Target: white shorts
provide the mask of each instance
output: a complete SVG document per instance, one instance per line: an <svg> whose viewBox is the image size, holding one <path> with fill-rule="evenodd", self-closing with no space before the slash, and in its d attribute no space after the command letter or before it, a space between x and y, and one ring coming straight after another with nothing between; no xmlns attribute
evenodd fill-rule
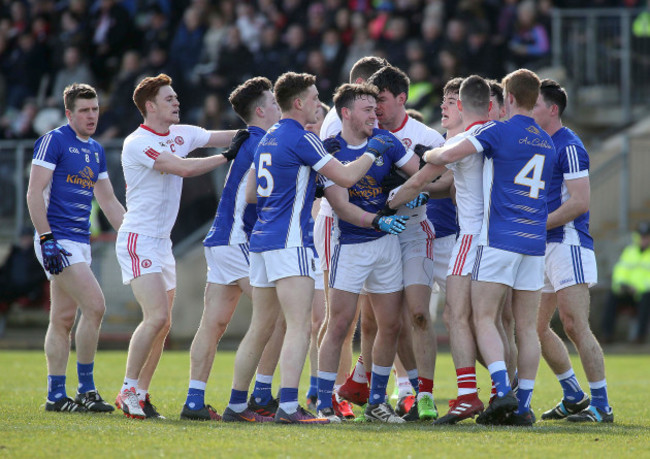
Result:
<svg viewBox="0 0 650 459"><path fill-rule="evenodd" d="M314 286L315 290L324 290L324 276L323 271L321 268L319 258L316 258L315 263L315 265L316 269L315 269L312 277L314 278L315 284Z"/></svg>
<svg viewBox="0 0 650 459"><path fill-rule="evenodd" d="M538 291L544 286L544 256L537 256L525 255L492 247L479 245L472 275L472 280L504 284L516 290L529 291Z"/></svg>
<svg viewBox="0 0 650 459"><path fill-rule="evenodd" d="M319 213L315 219L313 235L314 242L320 263L321 271L325 270L329 271L330 265L332 242L332 228L334 221L334 217L330 216L322 215Z"/></svg>
<svg viewBox="0 0 650 459"><path fill-rule="evenodd" d="M275 287L275 281L284 278L298 276L306 276L315 279L316 265L317 259L312 248L304 247L293 247L250 254L250 284L254 287Z"/></svg>
<svg viewBox="0 0 650 459"><path fill-rule="evenodd" d="M222 285L231 285L235 284L237 280L249 277L249 271L250 267L249 258L249 243L220 246L204 247L204 251L207 264L207 282Z"/></svg>
<svg viewBox="0 0 650 459"><path fill-rule="evenodd" d="M166 290L171 290L176 288L175 260L173 256L171 239L156 238L129 232L118 232L116 247L117 258L121 268L123 284L127 285L135 278L151 273L161 273L164 281Z"/></svg>
<svg viewBox="0 0 650 459"><path fill-rule="evenodd" d="M417 224L420 229L420 237L416 239L403 240L399 238L402 256L403 276L403 281L404 287L417 284L422 285L431 286L433 282L434 256L433 250L435 238L433 228L429 221L425 219Z"/></svg>
<svg viewBox="0 0 650 459"><path fill-rule="evenodd" d="M547 246L545 260L545 280L542 292L547 293L552 293L571 286L579 284L587 284L588 288L594 286L597 282L597 266L594 251L579 246L560 243L548 243Z"/></svg>
<svg viewBox="0 0 650 459"><path fill-rule="evenodd" d="M433 275L433 292L443 291L443 294L446 290L446 280L449 263L456 240L456 234L452 234L450 235L435 239L433 247L434 262Z"/></svg>
<svg viewBox="0 0 650 459"><path fill-rule="evenodd" d="M386 235L368 242L352 244L338 244L334 247L329 278L329 287L352 293L361 293L362 289L369 293L389 293L401 291L403 287L403 279L400 244L396 235Z"/></svg>
<svg viewBox="0 0 650 459"><path fill-rule="evenodd" d="M56 240L67 251L72 254L67 257L67 264L64 259L64 267L65 267L78 263L85 263L90 265L92 260L91 253L91 249L89 244L64 239ZM43 265L43 260L40 242L40 239L34 239L34 248L36 256L42 267ZM49 271L45 270L46 277L49 281L53 276Z"/></svg>
<svg viewBox="0 0 650 459"><path fill-rule="evenodd" d="M458 238L452 250L451 256L448 267L447 276L453 275L458 276L464 276L472 273L472 270L475 262L478 243L478 234L461 234Z"/></svg>

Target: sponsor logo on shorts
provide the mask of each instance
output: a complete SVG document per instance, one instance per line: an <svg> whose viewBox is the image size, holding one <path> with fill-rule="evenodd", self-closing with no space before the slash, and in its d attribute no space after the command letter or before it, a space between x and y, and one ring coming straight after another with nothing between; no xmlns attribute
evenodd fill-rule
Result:
<svg viewBox="0 0 650 459"><path fill-rule="evenodd" d="M147 259L146 259L141 262L142 267L146 269L146 268L150 268L152 265L152 264L151 260Z"/></svg>
<svg viewBox="0 0 650 459"><path fill-rule="evenodd" d="M573 281L573 278L567 278L562 280L558 283L561 285L563 285L569 283Z"/></svg>

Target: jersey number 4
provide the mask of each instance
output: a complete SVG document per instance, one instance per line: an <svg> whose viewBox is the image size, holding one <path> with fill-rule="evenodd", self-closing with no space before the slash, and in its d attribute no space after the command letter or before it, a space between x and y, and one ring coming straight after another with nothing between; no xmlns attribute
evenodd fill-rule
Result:
<svg viewBox="0 0 650 459"><path fill-rule="evenodd" d="M257 190L257 194L262 197L269 197L273 191L274 183L273 177L271 173L266 167L272 165L272 158L271 154L267 153L261 153L259 157L259 165L257 175L258 179L264 178L266 182L265 188L258 184Z"/></svg>
<svg viewBox="0 0 650 459"><path fill-rule="evenodd" d="M545 189L545 183L541 178L546 157L543 155L536 154L526 164L515 177L514 183L531 188L528 193L529 197L536 199L539 198L539 191Z"/></svg>

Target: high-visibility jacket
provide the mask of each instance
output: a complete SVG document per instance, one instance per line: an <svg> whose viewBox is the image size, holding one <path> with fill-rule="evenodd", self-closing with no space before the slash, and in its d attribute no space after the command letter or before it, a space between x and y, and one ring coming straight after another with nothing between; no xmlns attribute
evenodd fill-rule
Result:
<svg viewBox="0 0 650 459"><path fill-rule="evenodd" d="M637 241L624 249L619 259L614 268L612 278L612 288L615 293L619 292L623 284L630 286L636 291L638 297L644 293L650 291L650 246L643 251Z"/></svg>

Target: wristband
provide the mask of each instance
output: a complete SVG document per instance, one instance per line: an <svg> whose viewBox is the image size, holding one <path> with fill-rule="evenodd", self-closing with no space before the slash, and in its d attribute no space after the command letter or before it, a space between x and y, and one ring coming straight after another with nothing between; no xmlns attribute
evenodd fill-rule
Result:
<svg viewBox="0 0 650 459"><path fill-rule="evenodd" d="M365 210L361 217L360 222L361 223L361 227L366 227L365 225L367 224L366 220L368 215L369 215Z"/></svg>
<svg viewBox="0 0 650 459"><path fill-rule="evenodd" d="M46 241L55 239L51 231L40 235L39 239L41 245L45 243Z"/></svg>
<svg viewBox="0 0 650 459"><path fill-rule="evenodd" d="M377 159L377 157L371 153L367 152L366 152L362 155L367 155L371 158L373 162Z"/></svg>

